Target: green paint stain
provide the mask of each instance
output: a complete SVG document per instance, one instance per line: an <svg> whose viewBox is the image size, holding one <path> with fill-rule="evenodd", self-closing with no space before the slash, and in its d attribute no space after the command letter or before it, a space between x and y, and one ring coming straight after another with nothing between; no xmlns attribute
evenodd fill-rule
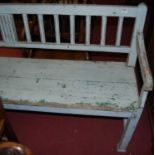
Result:
<svg viewBox="0 0 155 155"><path fill-rule="evenodd" d="M130 104L131 105L133 105L137 103L136 101L135 101Z"/></svg>
<svg viewBox="0 0 155 155"><path fill-rule="evenodd" d="M115 108L113 107L118 108L119 107L117 103L103 102L96 102L97 107L98 106L103 106L112 107Z"/></svg>
<svg viewBox="0 0 155 155"><path fill-rule="evenodd" d="M47 102L43 99L39 100L39 103L43 103Z"/></svg>
<svg viewBox="0 0 155 155"><path fill-rule="evenodd" d="M136 110L137 106L136 108L136 103L138 102L135 101L131 103L127 108L127 110L132 111Z"/></svg>
<svg viewBox="0 0 155 155"><path fill-rule="evenodd" d="M106 106L111 104L112 103L104 102L96 102L96 105L101 106Z"/></svg>

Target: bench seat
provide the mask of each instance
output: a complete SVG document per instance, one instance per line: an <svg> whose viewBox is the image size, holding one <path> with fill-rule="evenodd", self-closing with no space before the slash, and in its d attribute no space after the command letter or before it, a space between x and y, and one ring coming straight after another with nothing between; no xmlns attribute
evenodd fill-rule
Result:
<svg viewBox="0 0 155 155"><path fill-rule="evenodd" d="M127 67L124 62L117 62L85 61L59 60L46 60L34 59L14 58L10 58L0 57L0 95L3 99L4 104L30 105L57 108L92 109L99 110L120 112L123 111L134 112L138 106L138 96L136 80L134 70L135 69L131 67Z"/></svg>

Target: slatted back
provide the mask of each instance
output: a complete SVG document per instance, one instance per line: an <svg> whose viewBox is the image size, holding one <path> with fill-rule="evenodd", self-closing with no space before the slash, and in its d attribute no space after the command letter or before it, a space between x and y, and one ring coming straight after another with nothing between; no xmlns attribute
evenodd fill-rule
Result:
<svg viewBox="0 0 155 155"><path fill-rule="evenodd" d="M142 31L144 25L146 14L146 7L143 3L137 6L114 6L92 5L88 5L64 4L28 4L0 4L0 31L1 35L0 46L3 47L12 47L35 48L53 49L76 50L86 51L105 52L129 53L128 65L134 65L137 57L136 46L136 36L137 32ZM131 40L129 45L122 45L121 42L123 26L124 20L127 18L134 18L134 25ZM109 46L106 42L107 35L107 19L110 17L117 17L118 21L115 40L115 44ZM84 30L85 36L85 41L81 43L77 42L75 38L76 34L76 28L77 24L75 20L77 16L81 16L85 18ZM91 41L92 35L97 35L96 33L92 33L92 17L98 17L101 19L100 34L100 40L98 44L92 44ZM53 23L55 40L54 42L50 42L46 40L45 27L45 16L51 16L53 19ZM34 20L37 20L40 37L40 41L33 41L32 37L32 33L30 28L29 15L32 15L38 17ZM62 22L60 16L68 16L69 21L68 25L69 29L69 42L62 42L61 37L60 28L64 26ZM20 15L24 26L23 27L25 35L25 40L21 41L18 34L20 27L17 27L15 23L15 15Z"/></svg>

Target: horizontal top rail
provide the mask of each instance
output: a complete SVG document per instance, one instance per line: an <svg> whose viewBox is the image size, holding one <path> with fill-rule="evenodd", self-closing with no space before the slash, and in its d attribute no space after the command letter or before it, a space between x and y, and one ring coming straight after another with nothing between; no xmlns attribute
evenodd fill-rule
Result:
<svg viewBox="0 0 155 155"><path fill-rule="evenodd" d="M115 16L132 17L136 17L137 13L137 8L142 6L127 6L109 5L88 5L81 4L83 5L77 4L66 4L68 5L60 4L1 4L0 7L0 14L41 14L49 14L76 15L82 15L101 16Z"/></svg>

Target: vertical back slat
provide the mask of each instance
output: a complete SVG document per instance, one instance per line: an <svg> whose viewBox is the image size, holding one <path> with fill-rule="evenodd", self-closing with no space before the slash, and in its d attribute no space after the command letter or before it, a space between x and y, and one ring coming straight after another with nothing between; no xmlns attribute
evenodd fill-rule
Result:
<svg viewBox="0 0 155 155"><path fill-rule="evenodd" d="M40 32L41 42L45 43L46 42L45 35L44 25L43 22L44 22L43 19L43 15L39 14L38 17L39 24L39 28Z"/></svg>
<svg viewBox="0 0 155 155"><path fill-rule="evenodd" d="M13 42L17 41L17 36L15 28L14 19L13 21L13 16L8 14L4 14L6 15L1 15L0 18L0 26L3 40L6 42Z"/></svg>
<svg viewBox="0 0 155 155"><path fill-rule="evenodd" d="M8 19L9 27L11 35L11 38L13 42L17 41L17 34L15 25L13 15L8 15Z"/></svg>
<svg viewBox="0 0 155 155"><path fill-rule="evenodd" d="M6 15L4 16L3 17L4 29L6 37L8 42L11 40L11 37L9 33L9 25L7 17L7 15Z"/></svg>
<svg viewBox="0 0 155 155"><path fill-rule="evenodd" d="M70 40L71 44L75 44L75 17L76 16L72 15L70 17Z"/></svg>
<svg viewBox="0 0 155 155"><path fill-rule="evenodd" d="M5 26L4 15L1 15L0 18L0 26L3 40L6 42L10 41L8 39L6 28Z"/></svg>
<svg viewBox="0 0 155 155"><path fill-rule="evenodd" d="M124 17L119 17L117 30L116 39L116 46L120 46L122 33L123 23Z"/></svg>
<svg viewBox="0 0 155 155"><path fill-rule="evenodd" d="M27 14L22 14L24 26L25 30L26 38L28 42L31 42L31 37L29 27L28 21Z"/></svg>
<svg viewBox="0 0 155 155"><path fill-rule="evenodd" d="M91 22L91 16L86 16L86 42L85 40L87 46L88 45L90 44L90 28L91 24L90 26Z"/></svg>
<svg viewBox="0 0 155 155"><path fill-rule="evenodd" d="M59 20L58 15L54 15L54 20L55 28L56 42L58 44L60 44L60 33Z"/></svg>
<svg viewBox="0 0 155 155"><path fill-rule="evenodd" d="M6 25L5 26L7 30L7 35L9 39L9 41L12 41L13 37L12 39L12 34L11 33L9 19L9 15L5 15L4 18Z"/></svg>
<svg viewBox="0 0 155 155"><path fill-rule="evenodd" d="M107 17L103 16L102 15L101 24L101 36L100 43L101 45L105 45L106 35L106 29L107 21Z"/></svg>

